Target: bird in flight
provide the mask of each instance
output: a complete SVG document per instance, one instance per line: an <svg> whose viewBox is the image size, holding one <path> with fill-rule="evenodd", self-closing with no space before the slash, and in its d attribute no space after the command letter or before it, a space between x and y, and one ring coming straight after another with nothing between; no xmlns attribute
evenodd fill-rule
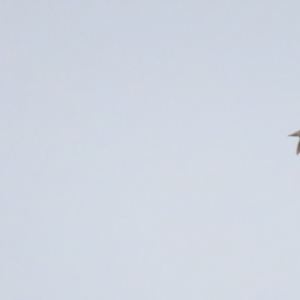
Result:
<svg viewBox="0 0 300 300"><path fill-rule="evenodd" d="M298 137L300 138L300 131L296 131L298 132L295 132L289 135L289 136L293 136ZM299 142L297 146L296 154L298 155L300 152L300 139Z"/></svg>

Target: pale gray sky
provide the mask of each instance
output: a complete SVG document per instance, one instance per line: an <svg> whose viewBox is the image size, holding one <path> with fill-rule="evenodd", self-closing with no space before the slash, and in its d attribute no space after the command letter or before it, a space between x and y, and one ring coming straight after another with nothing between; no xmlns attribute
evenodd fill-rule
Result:
<svg viewBox="0 0 300 300"><path fill-rule="evenodd" d="M0 298L7 300L99 300L265 300L300 299L300 198L299 194L300 158L295 155L297 140L286 136L300 128L300 2L263 0L239 1L164 0L34 1L9 0L0 2L1 69L0 110L0 242Z"/></svg>

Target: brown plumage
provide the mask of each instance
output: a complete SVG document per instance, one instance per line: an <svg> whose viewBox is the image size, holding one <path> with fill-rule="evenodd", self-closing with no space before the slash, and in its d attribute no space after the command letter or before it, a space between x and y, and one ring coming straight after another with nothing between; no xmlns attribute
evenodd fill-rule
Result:
<svg viewBox="0 0 300 300"><path fill-rule="evenodd" d="M293 136L298 137L300 138L300 131L298 131L294 133L289 135L289 136ZM300 152L300 139L297 146L296 154L298 155Z"/></svg>

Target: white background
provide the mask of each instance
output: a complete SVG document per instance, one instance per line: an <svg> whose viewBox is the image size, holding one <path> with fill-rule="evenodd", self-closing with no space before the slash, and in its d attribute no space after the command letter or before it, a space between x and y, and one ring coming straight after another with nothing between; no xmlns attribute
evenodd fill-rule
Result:
<svg viewBox="0 0 300 300"><path fill-rule="evenodd" d="M297 139L286 136L300 128L300 1L176 0L29 1L1 0L0 5L0 253L0 298L7 300L99 300L231 300L300 299L300 158L295 155Z"/></svg>

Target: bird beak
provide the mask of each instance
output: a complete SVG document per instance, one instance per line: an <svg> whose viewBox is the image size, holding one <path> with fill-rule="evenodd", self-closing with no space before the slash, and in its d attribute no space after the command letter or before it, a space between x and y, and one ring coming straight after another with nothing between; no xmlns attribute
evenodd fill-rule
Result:
<svg viewBox="0 0 300 300"><path fill-rule="evenodd" d="M294 134L287 135L290 136L300 136L296 133L292 133Z"/></svg>

